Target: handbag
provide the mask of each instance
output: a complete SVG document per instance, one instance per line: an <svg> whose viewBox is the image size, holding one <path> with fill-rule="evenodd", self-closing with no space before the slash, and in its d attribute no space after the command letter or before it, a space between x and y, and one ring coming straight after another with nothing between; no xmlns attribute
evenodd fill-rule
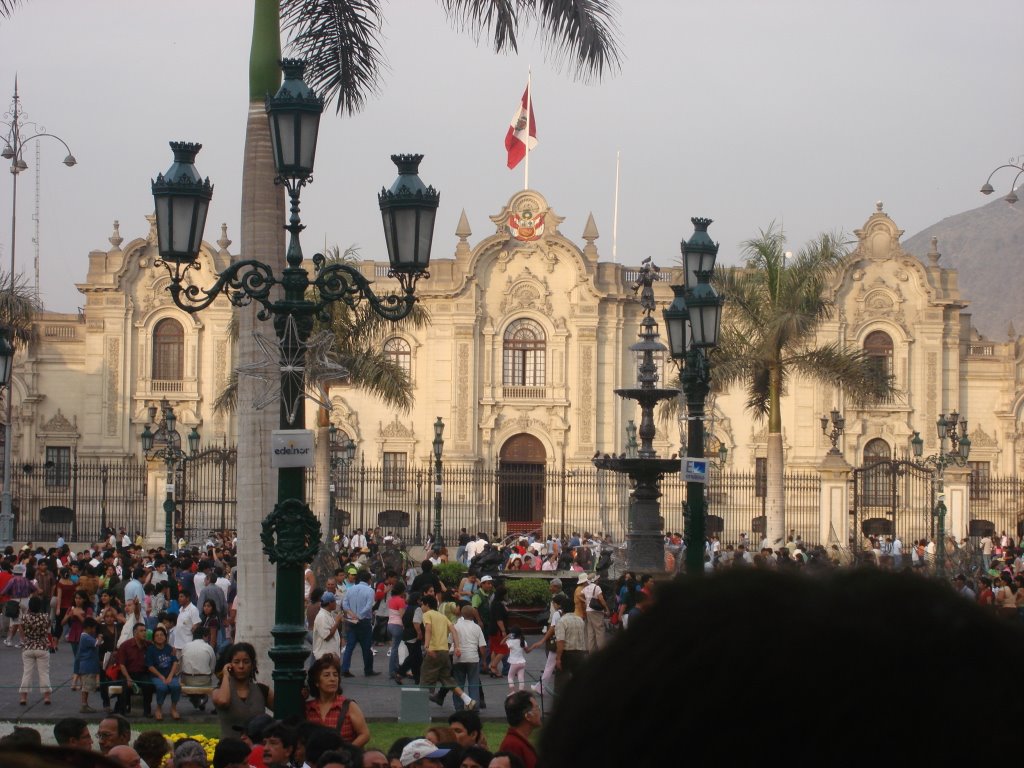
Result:
<svg viewBox="0 0 1024 768"><path fill-rule="evenodd" d="M599 593L599 591L595 591L589 601L588 604L590 610L603 612L605 608L603 603L597 596Z"/></svg>
<svg viewBox="0 0 1024 768"><path fill-rule="evenodd" d="M20 602L16 599L9 599L4 606L3 612L5 616L11 619L17 619L20 614Z"/></svg>

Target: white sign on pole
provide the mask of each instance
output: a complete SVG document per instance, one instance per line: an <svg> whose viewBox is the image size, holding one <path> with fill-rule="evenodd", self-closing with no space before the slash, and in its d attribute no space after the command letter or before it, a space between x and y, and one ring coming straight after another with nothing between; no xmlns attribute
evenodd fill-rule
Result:
<svg viewBox="0 0 1024 768"><path fill-rule="evenodd" d="M314 444L313 431L306 429L296 430L274 430L271 435L271 468L314 467Z"/></svg>
<svg viewBox="0 0 1024 768"><path fill-rule="evenodd" d="M707 483L707 461L704 459L691 459L683 456L682 461L683 480L686 482Z"/></svg>

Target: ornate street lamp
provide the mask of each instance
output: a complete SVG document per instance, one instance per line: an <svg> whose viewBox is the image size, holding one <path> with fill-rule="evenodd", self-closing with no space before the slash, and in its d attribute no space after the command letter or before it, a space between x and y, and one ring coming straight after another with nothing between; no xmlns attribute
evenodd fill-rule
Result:
<svg viewBox="0 0 1024 768"><path fill-rule="evenodd" d="M177 469L189 455L194 455L198 452L200 436L194 425L187 437L189 453L183 451L181 445L181 436L176 428L177 417L170 403L166 399L161 401L159 408L160 422L156 420L159 407L152 405L148 408L149 420L141 434L141 440L143 451L147 460L164 460L166 467L165 499L163 505L165 521L165 538L164 547L169 552L174 550L172 538L173 522L175 510L175 477ZM150 423L155 426L151 430Z"/></svg>
<svg viewBox="0 0 1024 768"><path fill-rule="evenodd" d="M828 455L841 455L841 451L838 448L838 442L845 429L845 419L837 408L833 408L831 412L830 417L825 415L821 416L820 420L823 434L827 436L831 443L831 448Z"/></svg>
<svg viewBox="0 0 1024 768"><path fill-rule="evenodd" d="M691 218L695 231L689 240L681 243L684 269L684 286L672 286L675 297L670 307L662 312L669 333L671 357L681 365L682 388L686 398L688 427L686 452L688 458L704 458L704 421L706 400L710 390L710 364L707 351L718 345L723 299L710 283L719 246L711 240L706 230L713 220L705 218ZM684 512L685 521L686 569L690 576L701 576L704 572L707 506L704 483L692 479L686 482L687 490Z"/></svg>
<svg viewBox="0 0 1024 768"><path fill-rule="evenodd" d="M443 481L442 472L442 456L444 443L443 438L444 424L442 419L439 415L434 424L434 438L432 443L434 456L435 485L434 490L434 511L433 542L435 547L444 546L443 538L441 532L442 490Z"/></svg>
<svg viewBox="0 0 1024 768"><path fill-rule="evenodd" d="M16 253L17 187L18 175L29 168L23 157L25 145L31 141L43 138L51 138L61 143L67 151L63 163L70 168L78 163L66 142L57 135L46 132L46 128L24 118L16 81L11 110L4 114L4 120L0 122L7 130L0 157L11 161L12 199L10 259L10 294L13 301L15 291L16 269L15 257ZM13 395L9 390L7 398L3 463L3 491L0 497L0 547L13 544L14 524L11 472L13 441ZM13 338L6 340L11 349L13 362ZM7 383L11 379L8 372ZM38 281L38 263L36 275Z"/></svg>
<svg viewBox="0 0 1024 768"><path fill-rule="evenodd" d="M429 276L430 245L440 193L420 181L417 168L423 155L392 155L400 175L391 187L378 193L391 268L388 275L397 279L402 292L378 296L361 272L345 262L327 263L322 253L312 256L313 276L305 269L299 238L303 226L299 216L300 190L311 181L322 101L302 80L304 63L295 59L280 62L286 76L278 92L266 101L278 182L286 188L290 199L289 234L285 270L277 277L270 266L250 258L231 264L206 290L186 279L189 270L197 269L205 202L212 196L212 186L194 169L193 160L201 145L172 144L176 162L152 184L156 207L160 254L157 264L165 267L171 279L169 290L175 305L190 313L204 310L223 292L236 307L259 302L261 319L273 318L280 349L280 428L302 429L305 425L304 409L292 406L302 396L306 349L315 318L323 316L330 304L340 301L353 308L365 300L374 312L386 320L400 320L413 310L416 281ZM277 567L274 644L269 653L274 662L275 714L280 718L301 713L305 658L302 568L318 551L321 535L320 524L306 503L304 467L278 469L278 503L262 524L263 550Z"/></svg>
<svg viewBox="0 0 1024 768"><path fill-rule="evenodd" d="M942 413L936 421L936 430L939 441L939 452L923 458L923 448L924 442L919 433L915 430L911 443L915 463L920 467L931 467L936 488L937 498L934 514L937 523L936 574L942 577L945 573L945 521L946 509L944 495L944 472L948 466L966 467L970 452L971 442L967 434L967 420L954 411L947 415ZM945 447L948 436L951 447L948 452Z"/></svg>
<svg viewBox="0 0 1024 768"><path fill-rule="evenodd" d="M1011 185L1009 193L1003 198L1007 203L1012 204L1016 203L1019 198L1015 191L1019 180L1024 173L1024 156L1019 156L1015 158L1010 158L1008 162L995 168L989 175L986 181L979 191L983 194L988 196L995 191L990 182L993 176L1002 169L1011 168L1017 172Z"/></svg>

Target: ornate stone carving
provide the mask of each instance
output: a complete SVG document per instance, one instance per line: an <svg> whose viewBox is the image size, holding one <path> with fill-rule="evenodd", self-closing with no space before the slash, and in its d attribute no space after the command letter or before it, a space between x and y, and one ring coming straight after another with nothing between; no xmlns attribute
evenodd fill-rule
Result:
<svg viewBox="0 0 1024 768"><path fill-rule="evenodd" d="M529 309L544 313L549 316L554 312L550 298L551 293L546 280L535 277L529 267L525 267L521 273L515 277L508 280L500 307L501 313L506 314L518 310Z"/></svg>
<svg viewBox="0 0 1024 768"><path fill-rule="evenodd" d="M48 421L40 424L40 433L55 434L64 433L77 435L78 431L75 425L70 422L63 414L59 407L57 413Z"/></svg>
<svg viewBox="0 0 1024 768"><path fill-rule="evenodd" d="M970 435L972 448L995 448L997 444L996 440L982 429L981 427L976 425Z"/></svg>
<svg viewBox="0 0 1024 768"><path fill-rule="evenodd" d="M469 441L470 403L470 343L461 341L457 346L457 377L458 397L456 409L456 441L465 445Z"/></svg>
<svg viewBox="0 0 1024 768"><path fill-rule="evenodd" d="M385 438L400 439L411 439L415 436L413 430L401 423L396 415L393 421L385 426L381 424L379 432L381 437Z"/></svg>
<svg viewBox="0 0 1024 768"><path fill-rule="evenodd" d="M580 441L582 445L587 446L592 445L592 414L594 409L593 394L593 361L594 347L588 344L582 346L580 350L579 391Z"/></svg>
<svg viewBox="0 0 1024 768"><path fill-rule="evenodd" d="M107 341L106 358L105 365L107 373L106 382L106 434L115 437L118 433L118 426L120 399L119 381L120 375L120 337L109 337Z"/></svg>

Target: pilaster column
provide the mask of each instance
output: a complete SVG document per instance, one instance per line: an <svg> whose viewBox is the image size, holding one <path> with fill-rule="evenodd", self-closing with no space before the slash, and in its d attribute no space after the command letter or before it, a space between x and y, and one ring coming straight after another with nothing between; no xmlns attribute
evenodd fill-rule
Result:
<svg viewBox="0 0 1024 768"><path fill-rule="evenodd" d="M819 519L820 523L819 540L827 546L835 543L842 547L850 547L848 489L852 468L841 454L829 453L818 467L821 483L819 502L820 506Z"/></svg>

